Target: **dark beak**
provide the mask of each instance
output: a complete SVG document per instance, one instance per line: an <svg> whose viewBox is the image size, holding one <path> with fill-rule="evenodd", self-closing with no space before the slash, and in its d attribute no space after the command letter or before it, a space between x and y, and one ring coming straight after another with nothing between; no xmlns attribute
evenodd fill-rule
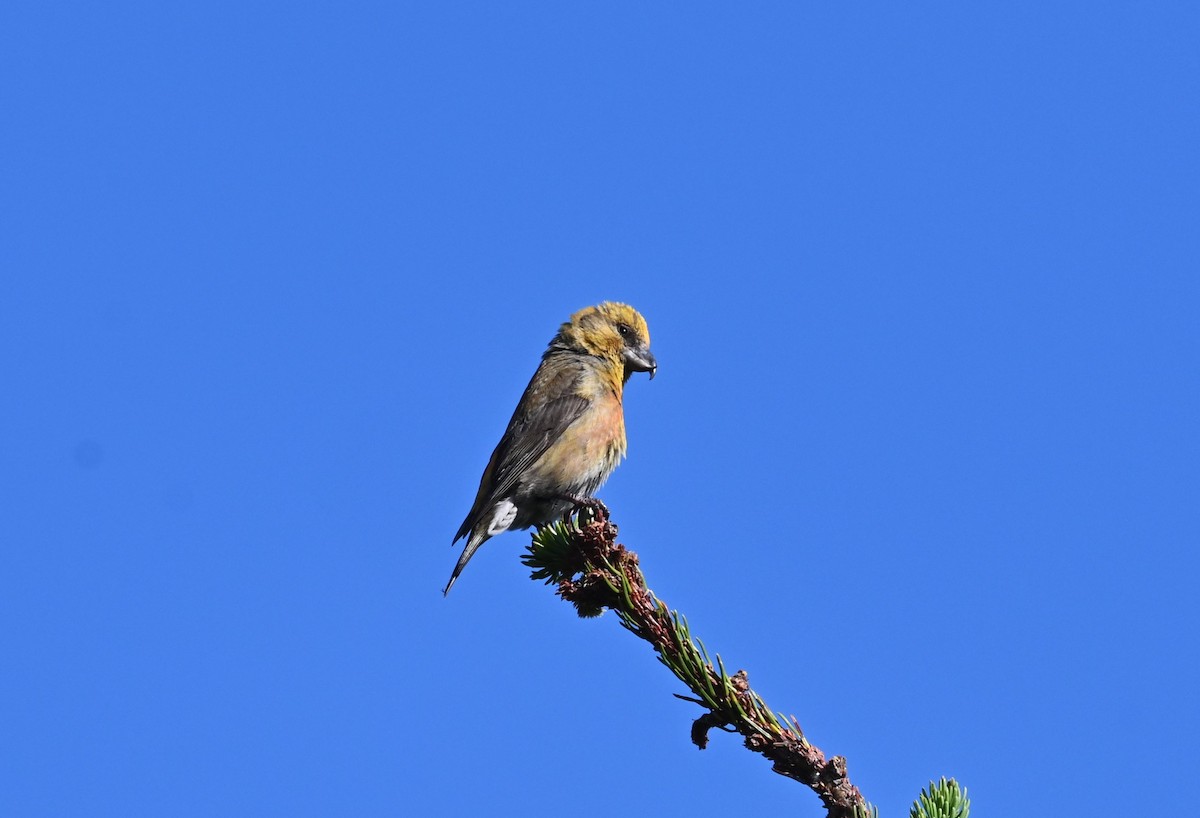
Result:
<svg viewBox="0 0 1200 818"><path fill-rule="evenodd" d="M657 370L657 362L653 354L645 347L625 349L624 361L627 372L649 372L652 380Z"/></svg>

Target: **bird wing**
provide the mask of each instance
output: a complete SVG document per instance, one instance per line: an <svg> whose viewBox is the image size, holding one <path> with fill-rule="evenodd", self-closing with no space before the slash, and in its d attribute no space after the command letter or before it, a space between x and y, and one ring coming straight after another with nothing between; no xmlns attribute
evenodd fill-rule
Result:
<svg viewBox="0 0 1200 818"><path fill-rule="evenodd" d="M587 409L592 400L576 392L583 370L574 368L542 368L534 376L522 397L484 472L475 502L455 537L454 542L468 535L484 512L515 489L531 465L537 461Z"/></svg>

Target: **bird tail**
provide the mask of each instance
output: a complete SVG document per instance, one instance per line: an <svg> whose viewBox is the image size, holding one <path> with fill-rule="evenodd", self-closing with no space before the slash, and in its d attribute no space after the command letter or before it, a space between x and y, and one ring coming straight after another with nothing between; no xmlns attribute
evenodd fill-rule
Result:
<svg viewBox="0 0 1200 818"><path fill-rule="evenodd" d="M466 545L455 566L448 582L443 591L445 597L471 558L478 549L490 536L483 532L472 532L468 538Z"/></svg>
<svg viewBox="0 0 1200 818"><path fill-rule="evenodd" d="M519 509L512 500L506 499L495 503L491 508L487 517L482 519L477 518L473 510L464 522L453 542L457 542L468 530L467 542L461 555L443 592L446 595L478 548L491 537L508 530L516 518Z"/></svg>

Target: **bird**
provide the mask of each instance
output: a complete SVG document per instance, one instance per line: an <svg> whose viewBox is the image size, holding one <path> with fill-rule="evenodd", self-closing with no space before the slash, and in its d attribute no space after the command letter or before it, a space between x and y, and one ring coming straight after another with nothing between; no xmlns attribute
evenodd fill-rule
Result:
<svg viewBox="0 0 1200 818"><path fill-rule="evenodd" d="M627 446L623 412L623 388L634 372L648 372L651 380L657 372L657 360L650 350L649 327L640 312L625 303L605 302L576 311L558 330L543 355L481 477L475 500L451 544L467 539L443 593L447 594L482 543L505 531L542 526L580 506L596 502L592 496L626 454Z"/></svg>

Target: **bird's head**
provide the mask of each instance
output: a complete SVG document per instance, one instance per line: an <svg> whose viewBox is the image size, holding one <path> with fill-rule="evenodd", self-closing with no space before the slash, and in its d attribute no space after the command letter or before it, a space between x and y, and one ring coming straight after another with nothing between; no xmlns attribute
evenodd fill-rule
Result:
<svg viewBox="0 0 1200 818"><path fill-rule="evenodd" d="M656 359L649 349L650 340L647 323L640 313L628 304L605 302L598 305L585 308L572 315L570 320L561 326L559 336L566 345L586 354L604 358L623 366L623 379L627 380L633 372L649 372L652 379L657 369Z"/></svg>

